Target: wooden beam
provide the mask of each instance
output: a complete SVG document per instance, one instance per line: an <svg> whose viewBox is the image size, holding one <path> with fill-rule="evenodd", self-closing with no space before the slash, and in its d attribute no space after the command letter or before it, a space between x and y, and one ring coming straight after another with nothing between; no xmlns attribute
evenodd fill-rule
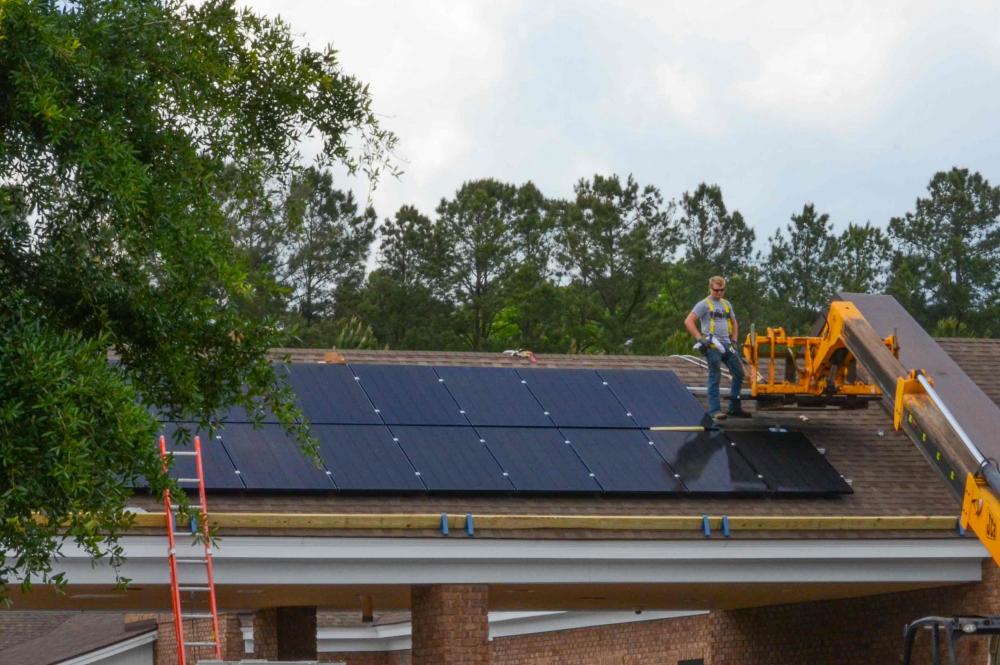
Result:
<svg viewBox="0 0 1000 665"><path fill-rule="evenodd" d="M222 530L237 529L299 530L440 530L441 513L391 514L228 513L212 513L209 518L212 524ZM702 532L703 516L683 516L492 514L476 514L474 518L476 530L518 531L531 530L666 531ZM881 531L924 530L947 531L955 529L956 516L931 515L927 516L728 516L728 524L732 531ZM134 528L165 528L165 515L161 513L143 513L135 515ZM465 514L455 514L448 517L449 528L461 530L465 523ZM709 516L709 523L713 531L722 529L723 516Z"/></svg>

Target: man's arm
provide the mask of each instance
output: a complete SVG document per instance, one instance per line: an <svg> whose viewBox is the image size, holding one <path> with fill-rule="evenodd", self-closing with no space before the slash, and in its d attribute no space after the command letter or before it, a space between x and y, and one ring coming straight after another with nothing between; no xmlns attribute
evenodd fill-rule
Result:
<svg viewBox="0 0 1000 665"><path fill-rule="evenodd" d="M701 333L697 326L698 318L693 310L691 311L686 318L684 322L685 327L693 338L697 340L701 340Z"/></svg>
<svg viewBox="0 0 1000 665"><path fill-rule="evenodd" d="M734 315L732 316L733 328L733 332L731 341L734 346L738 345L739 335L739 326L738 321Z"/></svg>

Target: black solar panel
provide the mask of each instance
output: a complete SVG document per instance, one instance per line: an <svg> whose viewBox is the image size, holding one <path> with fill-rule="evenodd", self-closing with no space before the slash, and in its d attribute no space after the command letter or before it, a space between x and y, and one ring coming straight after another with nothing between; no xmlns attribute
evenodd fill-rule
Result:
<svg viewBox="0 0 1000 665"><path fill-rule="evenodd" d="M314 424L382 424L382 420L351 370L346 365L332 364L297 364L292 366L289 381L290 386L297 395L300 407L308 420Z"/></svg>
<svg viewBox="0 0 1000 665"><path fill-rule="evenodd" d="M495 428L479 428L479 433L485 440L487 446L504 470L509 473L509 479L517 490L539 492L599 492L601 488L570 445L566 444L559 430L552 428L521 428L499 427Z"/></svg>
<svg viewBox="0 0 1000 665"><path fill-rule="evenodd" d="M430 491L513 491L513 486L473 428L463 427L395 426L392 430L404 451L420 474L421 479Z"/></svg>
<svg viewBox="0 0 1000 665"><path fill-rule="evenodd" d="M387 427L383 425L318 425L312 427L312 431L320 443L320 454L338 489L342 490L365 491L385 490L414 491L424 490L425 486Z"/></svg>
<svg viewBox="0 0 1000 665"><path fill-rule="evenodd" d="M385 365L363 365L353 364L349 366L360 379L360 384L386 423L392 425L469 425L455 401L439 379L433 368L425 366Z"/></svg>
<svg viewBox="0 0 1000 665"><path fill-rule="evenodd" d="M297 442L289 438L279 425L266 424L259 430L248 424L232 423L226 425L222 432L222 443L233 460L248 490L334 490L334 483L324 469L303 454Z"/></svg>
<svg viewBox="0 0 1000 665"><path fill-rule="evenodd" d="M765 492L768 488L728 439L720 431L710 432L650 432L650 437L659 453L676 472L687 489L692 492L722 493Z"/></svg>
<svg viewBox="0 0 1000 665"><path fill-rule="evenodd" d="M673 372L660 370L607 370L603 369L598 372L640 427L692 425L708 425L709 418L700 404Z"/></svg>
<svg viewBox="0 0 1000 665"><path fill-rule="evenodd" d="M183 427L188 430L178 443L174 437L178 427L175 423L166 423L164 430L167 450L185 451L189 452L194 450L193 440L196 435L200 437L202 452L202 463L207 489L245 489L244 484L227 452L222 445L221 440L200 431L192 424ZM170 476L176 478L197 478L195 458L188 456L179 456L174 458ZM195 488L196 484L186 483L182 486L187 489Z"/></svg>
<svg viewBox="0 0 1000 665"><path fill-rule="evenodd" d="M435 368L438 375L444 379L444 384L455 399L472 425L520 427L552 427L552 421L544 414L543 409L524 383L517 371L511 368L466 367L446 366Z"/></svg>
<svg viewBox="0 0 1000 665"><path fill-rule="evenodd" d="M606 492L628 493L637 492L663 492L670 493L683 491L683 487L672 469L658 454L647 436L648 432L635 429L562 429L563 433L585 464L595 475L597 481Z"/></svg>
<svg viewBox="0 0 1000 665"><path fill-rule="evenodd" d="M557 426L566 427L635 428L636 424L597 372L587 369L537 369L518 371L527 382L528 387Z"/></svg>
<svg viewBox="0 0 1000 665"><path fill-rule="evenodd" d="M726 434L736 443L736 447L773 490L780 493L809 494L837 494L852 493L851 488L803 434L795 432L745 431L733 431Z"/></svg>

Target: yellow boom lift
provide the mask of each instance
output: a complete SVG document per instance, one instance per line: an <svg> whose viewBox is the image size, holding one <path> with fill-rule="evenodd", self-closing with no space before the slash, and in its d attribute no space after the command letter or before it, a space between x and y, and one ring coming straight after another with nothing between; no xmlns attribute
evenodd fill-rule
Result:
<svg viewBox="0 0 1000 665"><path fill-rule="evenodd" d="M895 334L881 338L855 305L847 300L831 302L820 332L817 336L790 336L781 328L767 328L763 336L752 330L743 344L743 355L750 368L750 390L759 407L768 408L788 404L861 408L885 395L892 395L894 428L904 430L956 491L965 480L960 522L962 529L973 531L1000 566L1000 543L997 536L1000 523L1000 473L996 459L989 459L970 438L935 389L933 379L920 369L905 369L899 360L899 345ZM925 628L932 631L932 663L939 665L941 636L943 632L949 665L957 665L957 639L969 635L1000 635L1000 617L925 617L905 626L903 664L909 665L916 635Z"/></svg>

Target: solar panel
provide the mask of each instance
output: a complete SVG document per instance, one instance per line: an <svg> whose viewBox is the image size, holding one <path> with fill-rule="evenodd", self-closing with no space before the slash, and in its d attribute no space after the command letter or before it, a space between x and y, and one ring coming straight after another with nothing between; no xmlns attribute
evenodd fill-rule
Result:
<svg viewBox="0 0 1000 665"><path fill-rule="evenodd" d="M469 425L467 420L433 369L428 366L384 365L352 365L349 366L360 379L360 384L387 424L416 425Z"/></svg>
<svg viewBox="0 0 1000 665"><path fill-rule="evenodd" d="M184 426L188 431L178 444L173 437L179 426L174 423L166 423L163 433L166 437L166 446L168 450L185 451L194 451L193 440L196 435L200 437L202 453L202 464L205 477L206 489L245 489L245 485L220 440L199 430L193 423ZM169 476L176 478L197 478L196 463L192 456L175 457ZM195 486L185 483L184 488L190 489Z"/></svg>
<svg viewBox="0 0 1000 665"><path fill-rule="evenodd" d="M325 470L303 454L297 442L289 438L279 425L267 424L256 430L251 424L229 423L222 431L222 443L233 460L248 489L253 490L334 490L334 484Z"/></svg>
<svg viewBox="0 0 1000 665"><path fill-rule="evenodd" d="M292 365L289 381L290 386L297 395L300 408L312 424L364 424L381 425L382 421L368 397L355 378L354 372L345 365L333 364L317 364L303 363Z"/></svg>
<svg viewBox="0 0 1000 665"><path fill-rule="evenodd" d="M400 445L419 473L422 480L430 491L513 491L513 486L474 429L470 427L397 426L391 428Z"/></svg>
<svg viewBox="0 0 1000 665"><path fill-rule="evenodd" d="M544 413L542 407L525 385L517 371L511 368L445 366L435 368L438 375L444 379L444 385L456 400L471 424L479 426L552 427L552 422Z"/></svg>
<svg viewBox="0 0 1000 665"><path fill-rule="evenodd" d="M485 440L487 446L504 470L509 473L509 479L517 490L539 492L600 492L601 488L570 445L566 444L559 430L552 428L530 428L498 427L494 428L479 428L479 433Z"/></svg>
<svg viewBox="0 0 1000 665"><path fill-rule="evenodd" d="M810 494L839 494L852 493L852 489L803 434L797 432L745 431L731 431L726 434L736 443L736 447L774 491L781 493Z"/></svg>
<svg viewBox="0 0 1000 665"><path fill-rule="evenodd" d="M543 406L558 427L587 427L620 428L637 427L635 423L597 372L587 369L537 369L533 370L519 370L521 377L527 381L528 388Z"/></svg>
<svg viewBox="0 0 1000 665"><path fill-rule="evenodd" d="M425 486L387 427L383 425L314 425L311 430L320 443L320 454L338 489L360 491L388 490L409 491L424 490Z"/></svg>
<svg viewBox="0 0 1000 665"><path fill-rule="evenodd" d="M562 429L563 433L588 468L594 473L598 482L606 492L663 492L672 493L684 490L674 471L658 454L643 431L635 429Z"/></svg>
<svg viewBox="0 0 1000 665"><path fill-rule="evenodd" d="M662 370L602 370L598 373L608 385L638 425L645 428L660 425L707 425L710 419L698 401L687 389L674 372Z"/></svg>
<svg viewBox="0 0 1000 665"><path fill-rule="evenodd" d="M659 453L676 472L687 489L693 492L724 493L751 492L766 492L768 488L728 439L720 432L649 432L650 437Z"/></svg>

